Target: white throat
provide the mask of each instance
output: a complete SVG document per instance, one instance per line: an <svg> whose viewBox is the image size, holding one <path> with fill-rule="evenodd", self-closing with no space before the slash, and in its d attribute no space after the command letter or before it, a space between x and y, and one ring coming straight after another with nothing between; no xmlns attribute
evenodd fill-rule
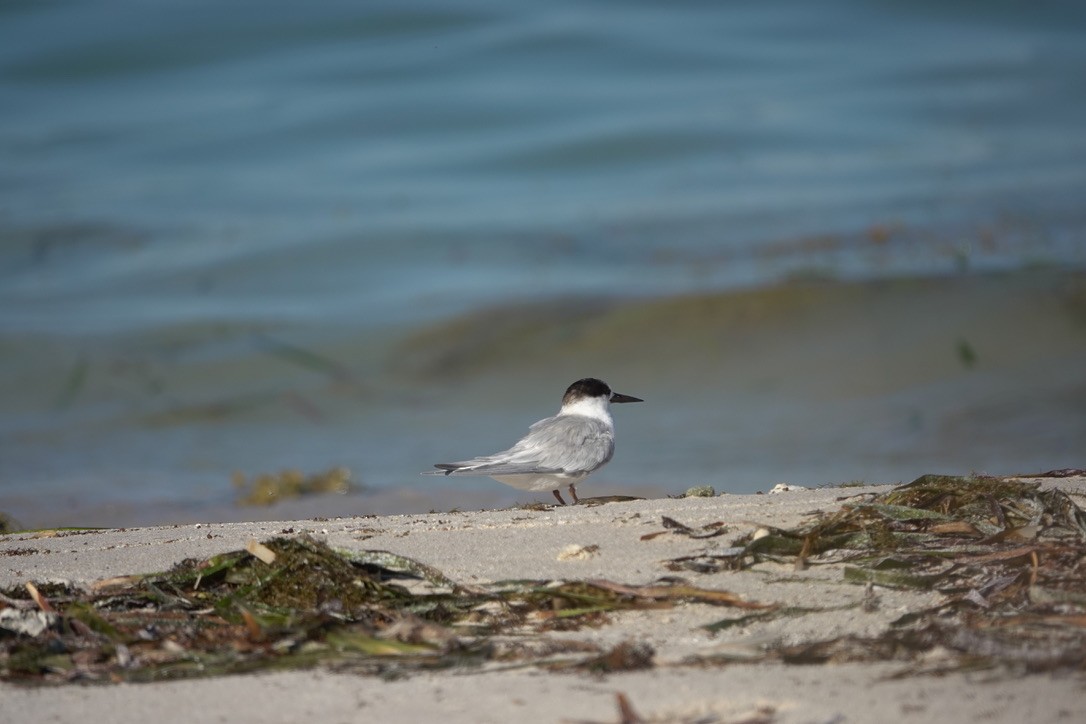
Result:
<svg viewBox="0 0 1086 724"><path fill-rule="evenodd" d="M609 400L605 397L583 397L562 406L558 414L561 416L566 415L578 415L599 420L613 428L613 419L609 411Z"/></svg>

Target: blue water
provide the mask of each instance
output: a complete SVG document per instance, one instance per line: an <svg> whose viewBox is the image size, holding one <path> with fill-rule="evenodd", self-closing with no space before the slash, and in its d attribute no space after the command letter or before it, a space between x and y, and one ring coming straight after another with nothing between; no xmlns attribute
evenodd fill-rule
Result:
<svg viewBox="0 0 1086 724"><path fill-rule="evenodd" d="M0 414L0 505L37 511L33 486L45 486L81 511L90 499L201 500L236 468L282 465L229 414L209 432L200 418L148 427L146 415L245 392L278 394L296 383L257 384L268 358L252 335L268 334L352 367L353 391L385 388L397 380L381 359L395 336L488 307L575 298L639 298L762 287L793 278L857 280L1086 265L1083 201L1086 177L1086 10L1076 4L810 2L702 3L557 2L534 6L494 2L368 3L112 2L6 3L0 10L0 333L8 403ZM432 441L414 441L388 459L389 439L404 438L418 419L388 396L377 406L396 423L371 450L362 441L353 467L380 489L426 460ZM300 465L311 470L337 463L342 442L325 445L309 437ZM286 412L281 427L255 437L279 441L307 436ZM386 456L377 473L365 470L368 453Z"/></svg>

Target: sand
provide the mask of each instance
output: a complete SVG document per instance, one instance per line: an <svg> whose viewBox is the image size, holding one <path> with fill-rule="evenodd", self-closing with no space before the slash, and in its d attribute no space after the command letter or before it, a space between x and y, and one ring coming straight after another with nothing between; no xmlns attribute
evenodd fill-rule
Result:
<svg viewBox="0 0 1086 724"><path fill-rule="evenodd" d="M662 721L763 721L781 722L946 721L1086 721L1083 674L1039 674L1011 677L990 671L891 678L905 667L900 663L799 665L739 663L704 667L688 664L689 658L728 653L737 657L767 644L784 645L848 634L876 635L904 613L936 604L939 593L878 589L878 607L868 613L854 606L712 634L700 627L735 614L731 609L688 603L671 609L615 613L605 627L554 634L599 643L646 642L656 650L654 668L604 676L547 672L535 668L422 674L394 681L322 670L248 675L164 683L26 688L0 683L0 718L6 721L78 722L98 720L117 722L175 721L294 722L313 717L323 721L416 721L440 717L445 722L526 721L619 721L616 693L623 693L641 718ZM845 497L888 488L794 490L780 494L635 501L534 511L511 510L253 523L199 524L132 529L13 534L0 537L0 586L61 579L82 583L117 575L166 569L180 560L241 548L251 539L306 533L335 546L390 550L436 567L455 580L468 584L520 578L603 579L644 585L671 574L661 562L717 546L761 526L796 526L813 510L835 510ZM747 571L682 575L695 585L731 591L749 600L786 605L846 606L863 599L865 587L844 583L838 566L819 566L800 571L770 565ZM703 541L669 533L642 540L643 535L663 530L662 515L694 527L723 521L729 534ZM1079 496L1086 496L1086 477L1045 482ZM593 553L571 556L572 546L597 547Z"/></svg>

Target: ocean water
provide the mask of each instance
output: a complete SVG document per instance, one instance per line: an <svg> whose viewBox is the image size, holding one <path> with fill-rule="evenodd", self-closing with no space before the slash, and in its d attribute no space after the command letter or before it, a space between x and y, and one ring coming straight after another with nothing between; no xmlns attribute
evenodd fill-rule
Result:
<svg viewBox="0 0 1086 724"><path fill-rule="evenodd" d="M813 485L857 479L891 482L932 471L1005 473L1081 465L1086 440L1085 341L1082 270L1086 267L1086 11L1072 3L681 3L558 2L530 8L494 2L272 4L102 1L3 4L0 22L0 509L30 525L105 524L406 511L510 504L525 497L487 479L444 481L416 475L432 463L494 450L549 413L570 380L592 374L647 402L618 408L619 451L583 492L669 494L698 483L743 493L785 482ZM322 470L349 467L357 492L260 508L238 507L230 475Z"/></svg>

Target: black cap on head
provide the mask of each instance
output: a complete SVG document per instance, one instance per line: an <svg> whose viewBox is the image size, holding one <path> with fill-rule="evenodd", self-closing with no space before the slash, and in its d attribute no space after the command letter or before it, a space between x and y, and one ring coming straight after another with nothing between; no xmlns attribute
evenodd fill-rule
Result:
<svg viewBox="0 0 1086 724"><path fill-rule="evenodd" d="M617 393L612 394L611 388L601 380L594 378L584 378L575 382L568 387L563 398L563 405L575 399L590 397L603 397L612 402L639 402L641 399Z"/></svg>
<svg viewBox="0 0 1086 724"><path fill-rule="evenodd" d="M583 378L571 384L567 389L563 398L563 402L573 398L588 397L610 397L612 393L610 387L601 380L594 378Z"/></svg>

